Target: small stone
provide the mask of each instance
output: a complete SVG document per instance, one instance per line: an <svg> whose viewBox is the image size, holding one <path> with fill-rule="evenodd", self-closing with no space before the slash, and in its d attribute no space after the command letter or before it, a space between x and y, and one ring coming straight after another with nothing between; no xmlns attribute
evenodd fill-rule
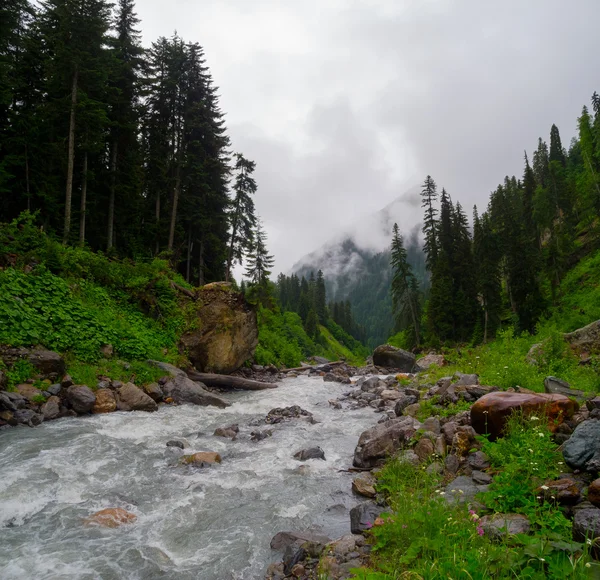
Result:
<svg viewBox="0 0 600 580"><path fill-rule="evenodd" d="M419 403L409 404L405 409L404 408L403 415L411 417L416 417L420 411L421 407Z"/></svg>
<svg viewBox="0 0 600 580"><path fill-rule="evenodd" d="M116 528L124 524L130 524L135 522L138 517L122 508L108 508L95 513L84 520L85 524L90 525L95 524L103 527L112 528Z"/></svg>
<svg viewBox="0 0 600 580"><path fill-rule="evenodd" d="M588 490L587 498L595 507L600 507L600 479L596 479L589 485Z"/></svg>
<svg viewBox="0 0 600 580"><path fill-rule="evenodd" d="M471 474L471 478L476 484L487 485L492 482L492 477L488 474L477 470L473 470Z"/></svg>
<svg viewBox="0 0 600 580"><path fill-rule="evenodd" d="M350 510L351 530L352 534L359 534L373 527L375 520L386 510L372 502L365 502L356 506Z"/></svg>
<svg viewBox="0 0 600 580"><path fill-rule="evenodd" d="M433 454L435 450L433 442L429 438L422 437L417 443L414 448L414 452L419 458L421 462L422 462L429 458Z"/></svg>
<svg viewBox="0 0 600 580"><path fill-rule="evenodd" d="M301 564L297 564L292 568L291 572L294 577L299 578L305 574L305 569L303 565Z"/></svg>
<svg viewBox="0 0 600 580"><path fill-rule="evenodd" d="M437 474L441 475L444 471L444 467L441 462L436 461L432 463L426 468L426 472L429 474Z"/></svg>
<svg viewBox="0 0 600 580"><path fill-rule="evenodd" d="M167 447L173 447L183 449L185 448L185 446L183 442L178 440L169 440L166 444Z"/></svg>
<svg viewBox="0 0 600 580"><path fill-rule="evenodd" d="M45 420L52 420L58 418L60 415L60 401L59 397L55 396L50 396L46 402L42 406L40 410Z"/></svg>
<svg viewBox="0 0 600 580"><path fill-rule="evenodd" d="M376 495L376 491L374 486L375 482L375 478L368 472L357 477L352 481L352 490L357 494L365 497L374 498Z"/></svg>
<svg viewBox="0 0 600 580"><path fill-rule="evenodd" d="M446 456L444 464L445 464L445 469L451 474L456 474L460 466L459 458L455 455L451 454Z"/></svg>
<svg viewBox="0 0 600 580"><path fill-rule="evenodd" d="M468 465L474 470L482 471L490 467L490 463L488 458L486 454L481 451L477 451L469 454L467 458Z"/></svg>
<svg viewBox="0 0 600 580"><path fill-rule="evenodd" d="M423 429L426 431L431 431L436 435L440 435L441 431L440 420L436 417L429 417L423 421Z"/></svg>

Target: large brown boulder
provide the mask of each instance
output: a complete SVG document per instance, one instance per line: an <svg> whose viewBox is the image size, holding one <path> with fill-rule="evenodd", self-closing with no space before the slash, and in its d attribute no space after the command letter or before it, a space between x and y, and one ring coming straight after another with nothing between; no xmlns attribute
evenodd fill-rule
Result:
<svg viewBox="0 0 600 580"><path fill-rule="evenodd" d="M158 410L158 405L153 399L138 387L131 383L126 383L117 390L117 409L124 411L143 411L152 412Z"/></svg>
<svg viewBox="0 0 600 580"><path fill-rule="evenodd" d="M415 367L416 361L416 357L411 353L402 349L387 344L378 346L373 353L373 364L377 366L396 369L400 371L409 373L412 372Z"/></svg>
<svg viewBox="0 0 600 580"><path fill-rule="evenodd" d="M508 418L514 411L521 411L527 415L536 415L547 418L549 428L553 431L566 419L571 418L579 408L578 403L562 395L556 394L534 393L498 392L492 392L480 398L471 408L471 424L478 434L490 434L491 440L501 436Z"/></svg>
<svg viewBox="0 0 600 580"><path fill-rule="evenodd" d="M205 286L199 290L197 307L198 328L184 333L180 341L180 349L186 353L190 360L198 370L211 373L228 374L240 368L245 361L253 357L258 341L258 332L256 312L246 301L243 295L232 290L229 283L213 283Z"/></svg>

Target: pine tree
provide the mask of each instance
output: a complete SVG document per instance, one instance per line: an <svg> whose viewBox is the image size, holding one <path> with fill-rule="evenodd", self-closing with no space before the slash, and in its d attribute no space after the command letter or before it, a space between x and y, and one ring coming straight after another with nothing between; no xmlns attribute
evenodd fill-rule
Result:
<svg viewBox="0 0 600 580"><path fill-rule="evenodd" d="M420 313L418 284L407 259L407 253L404 247L403 239L399 232L396 222L393 227L393 234L391 246L391 258L392 276L391 289L393 309L399 325L410 329L413 338L414 346L418 346L420 342ZM408 325L403 323L408 314L409 321Z"/></svg>
<svg viewBox="0 0 600 580"><path fill-rule="evenodd" d="M254 237L254 241L251 252L247 260L246 276L250 279L251 283L260 286L266 286L268 282L271 273L270 269L274 262L273 256L268 254L266 246L266 236L259 219L257 221L256 231Z"/></svg>
<svg viewBox="0 0 600 580"><path fill-rule="evenodd" d="M432 271L438 257L438 245L436 221L437 211L433 204L437 199L437 187L435 181L428 175L425 180L423 185L421 194L422 200L422 206L425 210L422 231L425 237L424 250L426 257L427 270Z"/></svg>
<svg viewBox="0 0 600 580"><path fill-rule="evenodd" d="M314 294L315 300L315 310L320 324L325 325L328 317L327 313L326 298L326 290L323 272L319 269L315 283L315 290Z"/></svg>
<svg viewBox="0 0 600 580"><path fill-rule="evenodd" d="M229 219L231 227L226 273L226 280L228 280L231 273L232 264L237 263L241 264L245 253L251 248L253 231L256 224L254 204L251 196L256 192L257 186L252 174L255 168L255 163L246 159L239 153L235 155L236 160L235 169L237 173L234 186L234 196L229 214Z"/></svg>

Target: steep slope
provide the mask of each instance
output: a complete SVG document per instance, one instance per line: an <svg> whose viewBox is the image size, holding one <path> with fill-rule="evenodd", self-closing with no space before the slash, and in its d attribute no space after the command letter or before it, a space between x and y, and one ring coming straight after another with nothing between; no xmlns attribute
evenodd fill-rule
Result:
<svg viewBox="0 0 600 580"><path fill-rule="evenodd" d="M393 224L397 222L404 237L410 263L422 285L427 284L427 280L420 240L420 211L419 187L411 189L378 212L365 217L359 222L342 230L323 246L302 258L293 267L291 272L308 277L311 272L323 271L326 280L328 301L350 300L356 322L366 328L367 344L371 347L386 341L394 329L389 290L391 275L389 264L389 247Z"/></svg>

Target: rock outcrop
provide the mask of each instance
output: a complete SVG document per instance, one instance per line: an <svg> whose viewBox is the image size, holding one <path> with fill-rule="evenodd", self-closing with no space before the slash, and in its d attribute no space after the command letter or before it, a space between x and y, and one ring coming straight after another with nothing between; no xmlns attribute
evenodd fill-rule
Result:
<svg viewBox="0 0 600 580"><path fill-rule="evenodd" d="M42 348L35 348L31 349L19 347L6 347L0 347L0 359L9 367L19 360L26 360L43 375L51 375L62 376L65 371L65 362L59 353Z"/></svg>
<svg viewBox="0 0 600 580"><path fill-rule="evenodd" d="M203 384L191 380L183 373L173 377L164 384L162 389L166 397L172 399L175 403L180 404L189 403L204 406L216 406L222 409L230 405L227 402L205 389Z"/></svg>
<svg viewBox="0 0 600 580"><path fill-rule="evenodd" d="M253 356L258 342L258 330L255 310L247 303L242 295L232 290L229 283L211 283L200 289L197 304L198 328L184 333L180 341L180 349L186 352L190 360L198 370L211 373L228 374L240 368L244 362Z"/></svg>
<svg viewBox="0 0 600 580"><path fill-rule="evenodd" d="M377 366L396 369L400 371L409 373L413 371L416 363L416 357L411 353L402 349L386 344L377 347L373 353L373 364Z"/></svg>

